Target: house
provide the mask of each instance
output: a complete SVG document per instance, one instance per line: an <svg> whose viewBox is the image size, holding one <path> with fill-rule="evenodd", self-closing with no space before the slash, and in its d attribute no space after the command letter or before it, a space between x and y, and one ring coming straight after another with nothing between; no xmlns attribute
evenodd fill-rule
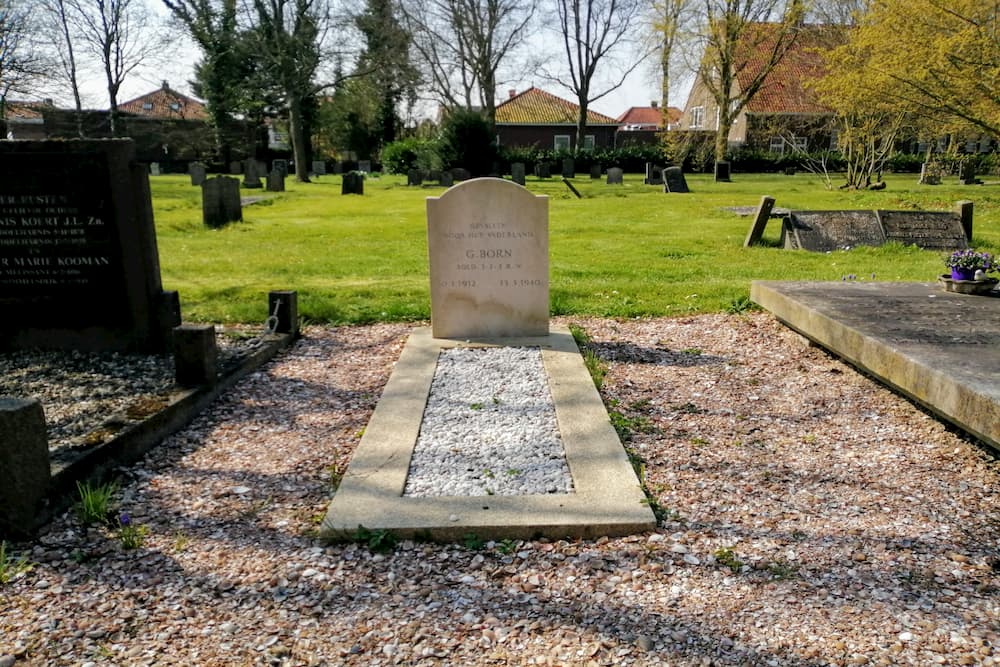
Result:
<svg viewBox="0 0 1000 667"><path fill-rule="evenodd" d="M40 102L14 101L3 101L3 119L5 126L4 136L8 139L46 139L46 133L44 119L44 112L54 106L50 98Z"/></svg>
<svg viewBox="0 0 1000 667"><path fill-rule="evenodd" d="M819 102L811 84L825 74L824 52L846 40L846 34L842 26L805 24L800 26L796 40L751 100L735 119L728 137L730 147L747 147L781 153L792 150L816 151L836 148L836 133L833 122L834 112ZM736 77L734 84L737 94L748 86L766 65L766 57L778 34L779 24L757 22L744 31L743 41L735 51L746 55L735 63ZM703 81L698 77L692 87L678 129L695 132L715 132L718 128L718 108Z"/></svg>
<svg viewBox="0 0 1000 667"><path fill-rule="evenodd" d="M576 104L558 97L534 86L520 93L510 89L508 98L496 106L496 129L498 147L535 147L560 151L575 150L577 124L580 107ZM582 150L613 147L618 124L618 120L588 109L586 130Z"/></svg>
<svg viewBox="0 0 1000 667"><path fill-rule="evenodd" d="M163 119L208 121L208 114L204 103L171 89L167 81L163 81L161 88L118 105L119 112L135 117Z"/></svg>
<svg viewBox="0 0 1000 667"><path fill-rule="evenodd" d="M676 129L683 114L681 110L673 106L667 107L667 127L664 127L664 118L663 109L657 101L652 101L649 107L631 107L617 118L619 126L616 136L615 146L636 145L645 145L658 143L659 133L664 130Z"/></svg>

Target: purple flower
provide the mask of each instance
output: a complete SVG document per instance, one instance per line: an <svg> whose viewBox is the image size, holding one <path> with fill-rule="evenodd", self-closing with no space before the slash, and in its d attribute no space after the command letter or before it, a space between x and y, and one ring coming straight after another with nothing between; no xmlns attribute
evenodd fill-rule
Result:
<svg viewBox="0 0 1000 667"><path fill-rule="evenodd" d="M128 514L123 512L119 517L119 524L122 526L127 526L131 525L131 519Z"/></svg>

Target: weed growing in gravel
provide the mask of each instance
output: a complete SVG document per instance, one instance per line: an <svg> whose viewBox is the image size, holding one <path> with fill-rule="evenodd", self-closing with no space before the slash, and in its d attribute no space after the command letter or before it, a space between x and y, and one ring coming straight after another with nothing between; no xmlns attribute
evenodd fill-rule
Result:
<svg viewBox="0 0 1000 667"><path fill-rule="evenodd" d="M387 530L381 529L373 531L359 525L354 537L355 541L368 547L371 551L384 553L393 551L398 543L398 538L393 534Z"/></svg>
<svg viewBox="0 0 1000 667"><path fill-rule="evenodd" d="M716 550L713 554L717 563L728 568L734 573L739 573L743 565L742 561L739 560L735 551L728 547L723 547Z"/></svg>
<svg viewBox="0 0 1000 667"><path fill-rule="evenodd" d="M513 540L507 538L504 539L496 545L496 550L501 553L507 555L513 554L517 547L517 543Z"/></svg>
<svg viewBox="0 0 1000 667"><path fill-rule="evenodd" d="M343 473L338 465L331 465L326 468L329 483L332 492L336 492L342 480Z"/></svg>
<svg viewBox="0 0 1000 667"><path fill-rule="evenodd" d="M740 314L759 309L757 305L753 303L748 295L742 295L732 300L726 308L726 312L732 314Z"/></svg>
<svg viewBox="0 0 1000 667"><path fill-rule="evenodd" d="M591 376L596 388L601 389L608 370L607 364L600 359L589 346L591 339L583 329L577 325L571 324L569 327L575 341L582 354L584 361L586 367Z"/></svg>
<svg viewBox="0 0 1000 667"><path fill-rule="evenodd" d="M26 573L32 569L33 565L27 561L27 557L23 555L15 559L12 553L8 554L6 541L0 541L0 584L4 584L8 583L19 576Z"/></svg>
<svg viewBox="0 0 1000 667"><path fill-rule="evenodd" d="M779 560L770 563L768 566L768 571L774 579L783 580L794 577L798 571L798 567L783 561Z"/></svg>
<svg viewBox="0 0 1000 667"><path fill-rule="evenodd" d="M116 483L110 483L93 486L88 482L77 482L79 500L75 506L77 516L84 525L104 524L109 522L110 512L110 502L117 489Z"/></svg>
<svg viewBox="0 0 1000 667"><path fill-rule="evenodd" d="M123 548L128 549L136 549L141 547L144 543L149 531L147 526L141 524L137 525L132 522L131 518L128 514L123 512L118 518L118 538Z"/></svg>
<svg viewBox="0 0 1000 667"><path fill-rule="evenodd" d="M485 545L485 541L477 535L473 533L468 533L463 538L463 544L466 549L476 551L482 550Z"/></svg>
<svg viewBox="0 0 1000 667"><path fill-rule="evenodd" d="M694 356L698 356L703 353L702 349L698 348L687 348L681 351L682 354L686 354Z"/></svg>
<svg viewBox="0 0 1000 667"><path fill-rule="evenodd" d="M173 550L177 553L185 551L190 544L192 538L181 532L174 533Z"/></svg>
<svg viewBox="0 0 1000 667"><path fill-rule="evenodd" d="M480 402L476 402L478 403L472 403L469 407L473 410L479 411L477 410L482 410L484 406L484 404Z"/></svg>

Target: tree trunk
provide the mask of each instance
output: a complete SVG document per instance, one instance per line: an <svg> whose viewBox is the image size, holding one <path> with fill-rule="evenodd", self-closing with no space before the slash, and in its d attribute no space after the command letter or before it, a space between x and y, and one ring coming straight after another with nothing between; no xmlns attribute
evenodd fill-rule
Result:
<svg viewBox="0 0 1000 667"><path fill-rule="evenodd" d="M309 166L307 162L307 149L305 143L304 128L301 97L296 93L289 93L289 134L292 145L296 179L300 182L306 183L310 182L309 175Z"/></svg>

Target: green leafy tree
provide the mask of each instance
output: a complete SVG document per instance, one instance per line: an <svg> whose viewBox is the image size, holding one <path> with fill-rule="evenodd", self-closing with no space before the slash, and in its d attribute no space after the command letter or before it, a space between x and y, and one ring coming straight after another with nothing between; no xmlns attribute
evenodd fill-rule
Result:
<svg viewBox="0 0 1000 667"><path fill-rule="evenodd" d="M488 122L480 113L463 109L452 109L442 122L439 153L444 167L461 167L469 170L473 176L481 176L490 173L496 152L493 135Z"/></svg>

